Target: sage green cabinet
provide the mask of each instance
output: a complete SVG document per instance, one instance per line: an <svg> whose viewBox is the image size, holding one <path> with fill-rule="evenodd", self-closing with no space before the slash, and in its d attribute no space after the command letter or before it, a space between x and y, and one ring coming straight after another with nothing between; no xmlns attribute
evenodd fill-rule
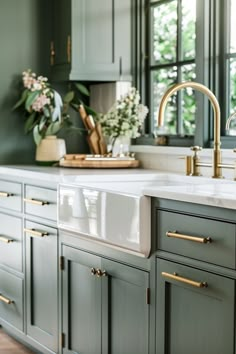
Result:
<svg viewBox="0 0 236 354"><path fill-rule="evenodd" d="M57 246L58 244L57 229L26 220L25 227L26 263L26 304L27 308L26 331L29 336L54 352L58 353L58 300L58 263Z"/></svg>
<svg viewBox="0 0 236 354"><path fill-rule="evenodd" d="M159 354L222 354L234 354L234 335L235 293L235 280L172 262L160 259L157 259L156 266L157 277L156 310L156 353Z"/></svg>
<svg viewBox="0 0 236 354"><path fill-rule="evenodd" d="M71 60L71 1L65 0L54 0L53 3L53 19L52 17L53 25L53 32L51 44L51 64L55 70L60 72L61 70L69 73L70 66Z"/></svg>
<svg viewBox="0 0 236 354"><path fill-rule="evenodd" d="M182 202L160 199L153 199L153 234L157 248L155 255L156 285L156 354L235 354L235 281L236 277L235 256L236 223L234 211Z"/></svg>
<svg viewBox="0 0 236 354"><path fill-rule="evenodd" d="M119 80L132 81L131 65L132 57L131 55L133 46L132 39L133 23L135 0L103 0L98 4L96 0L59 0L55 0L55 14L58 13L58 16L55 15L54 38L55 43L52 51L54 60L52 71L54 80L106 81L115 81Z"/></svg>
<svg viewBox="0 0 236 354"><path fill-rule="evenodd" d="M19 277L7 271L0 269L0 324L7 324L23 332L23 308L24 310L23 303L23 280Z"/></svg>
<svg viewBox="0 0 236 354"><path fill-rule="evenodd" d="M62 273L62 324L65 341L63 351L64 354L72 353L97 354L148 354L149 350L149 306L146 301L146 293L149 286L149 274L144 271L116 262L70 247L63 245L62 250L64 269Z"/></svg>

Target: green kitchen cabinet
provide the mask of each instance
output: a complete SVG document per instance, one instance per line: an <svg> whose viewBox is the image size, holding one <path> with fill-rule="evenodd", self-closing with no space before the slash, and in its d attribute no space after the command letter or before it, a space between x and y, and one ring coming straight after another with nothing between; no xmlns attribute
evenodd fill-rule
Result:
<svg viewBox="0 0 236 354"><path fill-rule="evenodd" d="M157 275L156 314L156 354L220 354L234 354L234 324L235 302L235 280L224 277L173 262L157 259L156 266Z"/></svg>
<svg viewBox="0 0 236 354"><path fill-rule="evenodd" d="M24 230L25 234L26 256L26 308L27 306L26 331L27 335L42 345L56 353L58 352L58 277L58 264L57 243L58 245L57 229L26 220Z"/></svg>
<svg viewBox="0 0 236 354"><path fill-rule="evenodd" d="M57 0L53 2L53 19L52 17L53 24L53 28L52 39L50 44L51 50L50 57L51 65L54 71L60 73L69 75L70 66L71 62L71 1L65 0Z"/></svg>
<svg viewBox="0 0 236 354"><path fill-rule="evenodd" d="M62 353L66 354L70 353L121 354L149 354L149 306L146 301L147 289L149 289L149 276L148 272L141 270L71 247L64 245L62 247L62 254L64 266L62 272L62 324L64 343Z"/></svg>
<svg viewBox="0 0 236 354"><path fill-rule="evenodd" d="M235 354L235 281L236 277L235 270L235 241L236 237L235 214L234 210L228 210L207 206L161 199L153 199L153 234L156 247L155 258L156 286L156 354Z"/></svg>
<svg viewBox="0 0 236 354"><path fill-rule="evenodd" d="M115 81L119 80L128 81L132 80L131 66L132 56L131 56L133 45L132 40L134 8L134 0L103 0L98 5L96 0L55 0L55 20L53 40L51 44L51 56L53 79L58 80L103 81Z"/></svg>

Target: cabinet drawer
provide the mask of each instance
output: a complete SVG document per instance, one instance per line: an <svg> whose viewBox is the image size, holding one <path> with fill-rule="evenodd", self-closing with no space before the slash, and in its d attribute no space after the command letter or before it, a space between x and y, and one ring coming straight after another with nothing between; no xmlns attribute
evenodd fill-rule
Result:
<svg viewBox="0 0 236 354"><path fill-rule="evenodd" d="M45 218L51 220L56 221L57 217L57 194L56 190L54 190L43 188L27 185L25 188L25 196L24 200L25 206L25 213Z"/></svg>
<svg viewBox="0 0 236 354"><path fill-rule="evenodd" d="M0 213L0 263L4 265L8 266L20 272L23 272L22 265L22 222L21 218L19 218Z"/></svg>
<svg viewBox="0 0 236 354"><path fill-rule="evenodd" d="M0 318L4 320L17 328L23 332L23 280L5 271L0 270Z"/></svg>
<svg viewBox="0 0 236 354"><path fill-rule="evenodd" d="M0 207L20 212L22 211L22 185L19 183L9 182L2 180L0 180Z"/></svg>
<svg viewBox="0 0 236 354"><path fill-rule="evenodd" d="M162 211L158 210L156 215L157 219L156 223L157 227L158 249L189 257L219 265L234 269L235 269L235 225L229 223L192 216L174 213L175 212ZM169 237L166 235L168 231Z"/></svg>

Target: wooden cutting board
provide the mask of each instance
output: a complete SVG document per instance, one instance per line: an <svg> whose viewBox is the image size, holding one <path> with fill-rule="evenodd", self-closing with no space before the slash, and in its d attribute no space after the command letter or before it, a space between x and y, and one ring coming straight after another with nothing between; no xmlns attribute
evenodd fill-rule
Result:
<svg viewBox="0 0 236 354"><path fill-rule="evenodd" d="M104 160L96 160L98 161L92 160L87 160L77 159L67 160L64 159L60 160L59 165L63 167L82 168L135 168L139 167L139 160L112 160L114 159L108 160L110 159Z"/></svg>

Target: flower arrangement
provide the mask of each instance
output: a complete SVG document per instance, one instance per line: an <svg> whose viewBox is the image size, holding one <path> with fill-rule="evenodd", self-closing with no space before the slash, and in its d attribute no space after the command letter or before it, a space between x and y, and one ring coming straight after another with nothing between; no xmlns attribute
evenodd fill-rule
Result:
<svg viewBox="0 0 236 354"><path fill-rule="evenodd" d="M23 90L20 100L14 105L13 109L20 107L24 108L26 119L24 129L26 133L33 132L34 140L37 146L45 136L52 135L56 135L63 127L72 127L72 124L68 112L69 103L76 110L78 105L74 104L75 92L70 90L65 96L63 100L58 92L52 88L46 77L41 76L37 76L30 69L22 73ZM75 84L78 90L83 94L89 95L87 90L83 85L79 84ZM80 130L78 127L74 129Z"/></svg>
<svg viewBox="0 0 236 354"><path fill-rule="evenodd" d="M112 146L114 145L115 141L118 137L122 137L135 138L140 136L140 129L148 112L148 108L142 104L140 104L140 96L139 92L136 88L132 87L126 95L122 97L118 100L116 102L106 114L97 114L96 120L100 122L104 136L108 137L112 139Z"/></svg>

